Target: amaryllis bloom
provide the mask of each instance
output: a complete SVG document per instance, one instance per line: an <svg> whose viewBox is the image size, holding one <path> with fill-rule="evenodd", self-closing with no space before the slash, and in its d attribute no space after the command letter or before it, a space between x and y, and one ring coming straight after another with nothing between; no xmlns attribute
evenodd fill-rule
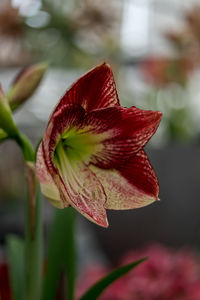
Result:
<svg viewBox="0 0 200 300"><path fill-rule="evenodd" d="M90 71L73 84L61 99L51 116L37 154L37 173L43 194L48 198L55 207L62 208L72 206L90 220L102 226L107 227L106 209L131 209L141 207L151 203L158 199L159 188L157 178L143 149L147 142L155 132L161 119L161 113L142 110L135 107L127 108L120 106L110 65L104 63Z"/></svg>

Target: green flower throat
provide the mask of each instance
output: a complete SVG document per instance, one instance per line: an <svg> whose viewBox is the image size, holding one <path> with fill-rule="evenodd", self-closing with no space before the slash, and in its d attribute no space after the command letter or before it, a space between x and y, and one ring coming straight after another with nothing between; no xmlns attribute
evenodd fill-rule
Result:
<svg viewBox="0 0 200 300"><path fill-rule="evenodd" d="M71 129L71 130L66 131L61 137L56 147L54 155L54 162L57 164L60 160L63 155L67 156L68 161L70 161L70 163L83 161L87 163L93 152L94 153L95 152L95 148L97 145L97 135L80 130Z"/></svg>

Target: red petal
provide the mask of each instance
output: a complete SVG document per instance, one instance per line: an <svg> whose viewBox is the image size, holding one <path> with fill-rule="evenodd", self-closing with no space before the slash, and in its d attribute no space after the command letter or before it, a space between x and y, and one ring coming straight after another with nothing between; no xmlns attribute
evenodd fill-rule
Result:
<svg viewBox="0 0 200 300"><path fill-rule="evenodd" d="M57 112L63 105L70 104L78 104L82 106L88 112L94 109L105 107L109 107L119 105L119 101L116 89L112 71L108 64L104 63L104 64L98 66L93 69L84 75L74 83L61 99L54 112Z"/></svg>
<svg viewBox="0 0 200 300"><path fill-rule="evenodd" d="M141 150L123 166L121 166L118 170L123 177L127 179L129 183L135 186L140 190L147 194L156 198L157 200L159 192L159 187L158 180L154 171L154 170L151 165L146 154L143 150Z"/></svg>
<svg viewBox="0 0 200 300"><path fill-rule="evenodd" d="M76 106L69 105L65 105L51 117L46 130L42 143L41 143L37 153L37 161L36 165L37 169L37 174L41 184L41 188L43 193L51 202L54 206L61 207L66 207L70 204L67 197L65 200L61 198L59 186L59 174L58 170L55 165L53 160L54 156L54 151L57 144L62 133L66 130L78 125L84 117L85 111L81 106L75 105ZM62 201L62 202L57 201L59 200Z"/></svg>
<svg viewBox="0 0 200 300"><path fill-rule="evenodd" d="M106 168L111 169L124 164L131 156L135 155L138 151L144 147L144 146L155 132L159 124L162 114L158 112L143 110L134 107L130 108L116 107L111 108L107 108L93 111L86 116L84 122L84 126L90 128L90 131L96 134L102 134L102 138L101 145L102 143L101 151L94 154L90 162L101 168Z"/></svg>
<svg viewBox="0 0 200 300"><path fill-rule="evenodd" d="M71 106L73 105L65 105L61 107L60 106L60 110L53 114L51 117L46 130L45 135L42 142L44 150L44 154L47 166L48 169L52 171L52 175L53 174L57 171L56 170L53 163L53 157L55 148L58 142L61 135L65 130L69 129L69 130L74 127L79 127L82 122L84 118L85 112L83 108L81 106L77 105Z"/></svg>
<svg viewBox="0 0 200 300"><path fill-rule="evenodd" d="M104 205L106 201L106 198L103 187L96 177L96 176L88 167L81 163L79 165L74 162L72 167L66 155L66 164L61 163L59 167L54 164L54 154L55 148L58 143L61 136L64 131L75 127L77 129L82 126L85 114L84 109L79 105L64 105L60 110L53 114L50 120L43 140L39 148L37 156L37 171L43 193L50 199L56 200L52 203L56 206L65 207L71 205L90 220L102 226L107 227L108 225ZM57 201L60 200L61 204Z"/></svg>
<svg viewBox="0 0 200 300"><path fill-rule="evenodd" d="M120 168L120 170L104 170L94 166L90 166L93 171L101 182L104 187L105 192L107 197L107 201L105 207L108 209L114 209L118 210L139 208L147 205L153 202L158 199L159 188L157 178L152 167L151 166L146 155L142 149L137 155L129 160L125 166Z"/></svg>

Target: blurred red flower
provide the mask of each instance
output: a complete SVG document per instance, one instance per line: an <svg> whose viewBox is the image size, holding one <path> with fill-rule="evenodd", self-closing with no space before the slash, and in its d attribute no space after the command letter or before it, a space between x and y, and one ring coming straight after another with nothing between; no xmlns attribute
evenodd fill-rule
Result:
<svg viewBox="0 0 200 300"><path fill-rule="evenodd" d="M172 58L165 57L159 56L161 57L150 57L145 60L142 65L141 69L143 74L147 81L159 87L165 86L171 83L177 83L181 85L184 85L187 81L188 77L191 73L194 67L194 63L191 58L186 57Z"/></svg>
<svg viewBox="0 0 200 300"><path fill-rule="evenodd" d="M5 263L0 265L0 300L10 300L12 299L11 294L11 289L9 281L9 277L8 268L6 264Z"/></svg>
<svg viewBox="0 0 200 300"><path fill-rule="evenodd" d="M102 295L99 299L102 300L200 300L200 269L199 262L194 252L185 249L177 251L158 245L154 245L139 251L132 251L125 256L119 264L123 265L138 259L142 257L149 256L148 260L120 279L110 286ZM85 292L91 285L104 276L110 271L108 268L100 266L93 266L92 268L88 268L80 279L77 286L77 296L79 296Z"/></svg>

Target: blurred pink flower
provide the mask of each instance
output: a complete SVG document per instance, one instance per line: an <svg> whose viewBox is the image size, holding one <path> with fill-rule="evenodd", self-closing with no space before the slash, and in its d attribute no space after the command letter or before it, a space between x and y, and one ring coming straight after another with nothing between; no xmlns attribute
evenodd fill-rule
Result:
<svg viewBox="0 0 200 300"><path fill-rule="evenodd" d="M102 300L200 300L200 269L199 262L196 256L192 251L183 249L183 250L176 251L159 245L154 245L139 251L133 251L129 253L121 260L120 265L123 265L138 259L142 257L149 256L148 260L110 286L102 295L99 299ZM104 276L110 271L108 268L100 266L93 267L86 270L77 285L77 296L79 296L98 280Z"/></svg>
<svg viewBox="0 0 200 300"><path fill-rule="evenodd" d="M191 73L194 67L194 63L192 59L187 57L170 58L162 56L158 57L150 57L146 59L143 63L141 67L141 70L143 74L147 81L159 87L165 86L171 83L177 83L181 85L184 85L187 81L188 77Z"/></svg>

